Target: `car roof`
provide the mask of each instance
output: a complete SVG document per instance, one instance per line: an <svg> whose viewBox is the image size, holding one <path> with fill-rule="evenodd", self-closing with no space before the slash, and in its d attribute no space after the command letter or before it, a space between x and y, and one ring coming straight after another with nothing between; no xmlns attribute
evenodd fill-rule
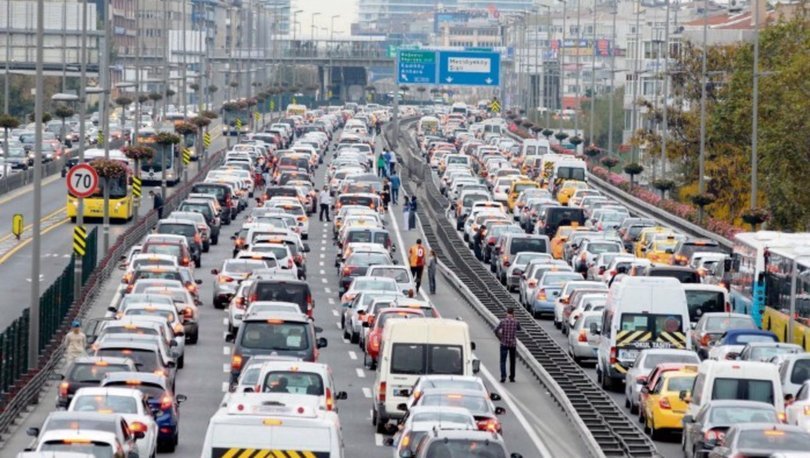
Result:
<svg viewBox="0 0 810 458"><path fill-rule="evenodd" d="M82 364L94 364L98 362L105 362L109 364L133 364L134 366L134 361L132 359L124 357L102 356L81 356L74 359L72 363L73 365Z"/></svg>
<svg viewBox="0 0 810 458"><path fill-rule="evenodd" d="M107 374L105 378L102 381L102 385L106 382L117 382L131 380L136 380L147 383L158 385L167 390L167 382L165 376L147 372L136 372L115 372Z"/></svg>
<svg viewBox="0 0 810 458"><path fill-rule="evenodd" d="M278 320L282 320L286 322L295 322L310 323L309 319L302 313L298 313L282 311L258 311L260 312L253 313L244 317L244 321L257 321Z"/></svg>

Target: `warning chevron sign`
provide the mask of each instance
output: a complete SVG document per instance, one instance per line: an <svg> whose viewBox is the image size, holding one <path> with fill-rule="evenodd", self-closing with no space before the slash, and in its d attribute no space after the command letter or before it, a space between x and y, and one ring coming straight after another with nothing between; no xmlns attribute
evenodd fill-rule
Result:
<svg viewBox="0 0 810 458"><path fill-rule="evenodd" d="M132 180L132 192L134 197L141 197L142 193L142 180L138 177L133 177Z"/></svg>
<svg viewBox="0 0 810 458"><path fill-rule="evenodd" d="M210 147L211 143L211 135L209 132L205 132L203 138L203 143L206 148Z"/></svg>
<svg viewBox="0 0 810 458"><path fill-rule="evenodd" d="M495 99L490 102L489 106L489 110L494 113L498 113L501 111L501 107L500 102L496 99Z"/></svg>
<svg viewBox="0 0 810 458"><path fill-rule="evenodd" d="M78 256L85 256L86 251L87 242L86 244L87 233L83 226L78 226L78 225L74 227L73 238L73 247L74 253Z"/></svg>
<svg viewBox="0 0 810 458"><path fill-rule="evenodd" d="M184 148L182 154L183 165L188 165L191 161L192 154L192 150L189 148Z"/></svg>

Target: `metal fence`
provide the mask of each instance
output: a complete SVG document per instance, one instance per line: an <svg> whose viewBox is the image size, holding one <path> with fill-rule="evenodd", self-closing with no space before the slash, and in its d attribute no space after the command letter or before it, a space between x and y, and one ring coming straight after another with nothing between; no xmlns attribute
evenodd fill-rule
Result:
<svg viewBox="0 0 810 458"><path fill-rule="evenodd" d="M34 170L32 166L27 169L13 174L10 173L8 177L0 178L0 195L5 194L33 182L33 178ZM44 178L61 172L64 166L65 158L70 156L69 152L65 157L49 162L42 165L42 177ZM2 166L0 166L0 171L3 171Z"/></svg>

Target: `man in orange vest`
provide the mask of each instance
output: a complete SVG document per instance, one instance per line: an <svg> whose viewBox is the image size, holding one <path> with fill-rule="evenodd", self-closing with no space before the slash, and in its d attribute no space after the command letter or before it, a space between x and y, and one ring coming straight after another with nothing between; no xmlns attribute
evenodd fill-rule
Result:
<svg viewBox="0 0 810 458"><path fill-rule="evenodd" d="M409 252L409 263L412 275L415 281L416 293L418 294L421 284L421 279L427 256L426 249L422 244L421 239L417 239L416 244L410 247Z"/></svg>

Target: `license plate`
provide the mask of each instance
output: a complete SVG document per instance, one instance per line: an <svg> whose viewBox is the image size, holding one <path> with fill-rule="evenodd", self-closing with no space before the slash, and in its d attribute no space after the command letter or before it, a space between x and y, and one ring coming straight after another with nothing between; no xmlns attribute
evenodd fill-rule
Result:
<svg viewBox="0 0 810 458"><path fill-rule="evenodd" d="M280 406L257 406L254 410L258 413L268 413L275 414L288 413L290 409L288 407Z"/></svg>
<svg viewBox="0 0 810 458"><path fill-rule="evenodd" d="M640 350L633 349L630 349L626 350L619 350L618 357L618 359L623 360L635 360L638 355L639 351Z"/></svg>

